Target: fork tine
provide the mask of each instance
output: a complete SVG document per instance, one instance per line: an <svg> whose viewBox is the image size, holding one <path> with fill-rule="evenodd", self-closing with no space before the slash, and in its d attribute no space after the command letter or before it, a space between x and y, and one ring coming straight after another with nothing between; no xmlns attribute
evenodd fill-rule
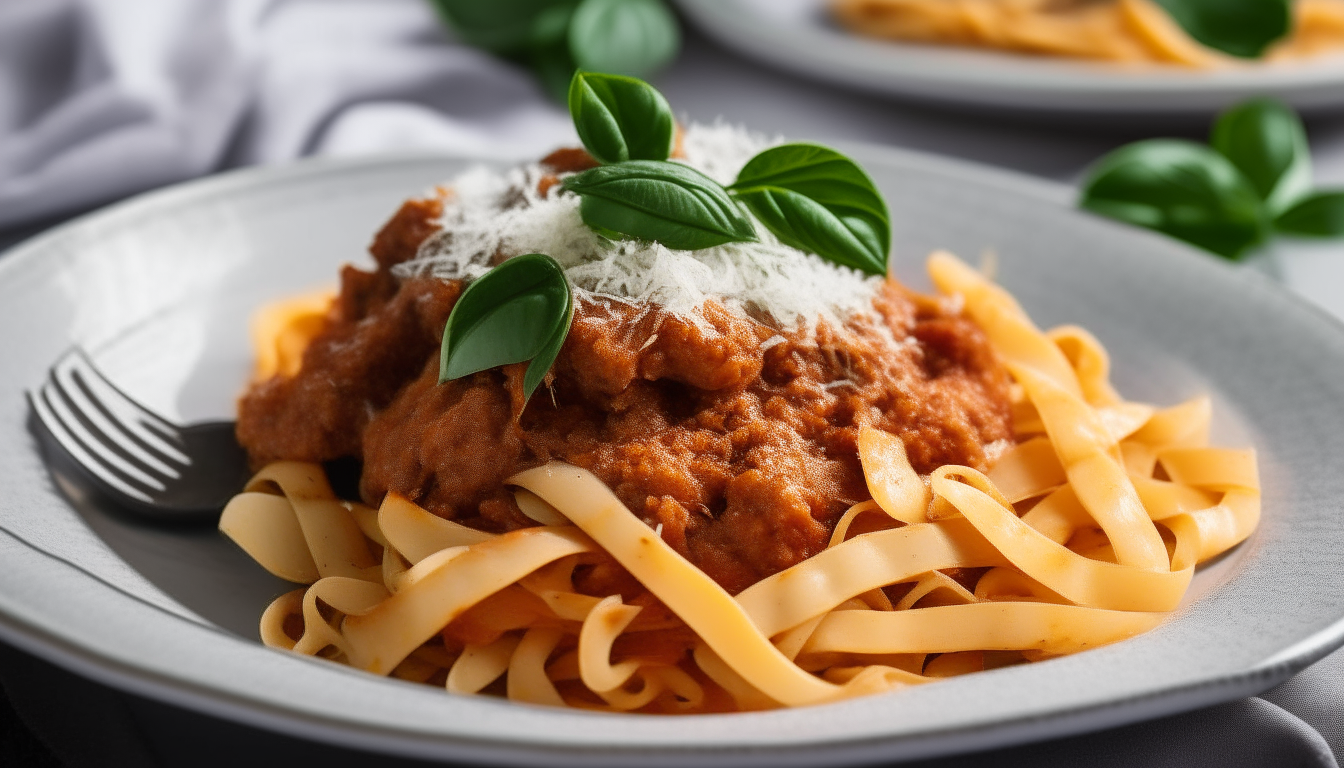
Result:
<svg viewBox="0 0 1344 768"><path fill-rule="evenodd" d="M116 442L139 461L170 477L178 477L178 470L159 460L151 451L179 466L190 465L192 459L181 450L181 438L176 427L132 400L107 380L87 358L81 349L77 348L53 365L52 376L67 398L100 429L107 435L124 434L127 438Z"/></svg>
<svg viewBox="0 0 1344 768"><path fill-rule="evenodd" d="M134 481L154 492L166 489L165 478L155 474L152 468L139 466L129 459L122 445L116 441L116 435L103 433L80 411L66 398L64 390L50 381L43 386L41 391L47 405L65 429L91 454L110 470L116 470L126 481Z"/></svg>
<svg viewBox="0 0 1344 768"><path fill-rule="evenodd" d="M87 426L91 434L102 444L160 476L175 479L181 475L180 468L168 464L138 440L134 432L121 420L114 417L111 411L115 408L115 404L110 406L89 393L77 371L68 369L61 372L53 370L49 382L45 385L52 390L48 398L56 412L69 423L69 415L75 416L80 423ZM57 403L63 404L70 413L66 415L57 407Z"/></svg>
<svg viewBox="0 0 1344 768"><path fill-rule="evenodd" d="M79 465L109 487L131 498L147 503L152 502L152 498L144 491L132 485L116 474L102 461L86 450L83 443L70 432L65 421L60 418L53 407L53 400L49 400L50 388L44 384L37 393L27 393L30 405L44 429ZM126 463L113 453L109 458ZM161 484L151 482L151 486L156 485L161 489ZM78 426L78 420L72 422Z"/></svg>

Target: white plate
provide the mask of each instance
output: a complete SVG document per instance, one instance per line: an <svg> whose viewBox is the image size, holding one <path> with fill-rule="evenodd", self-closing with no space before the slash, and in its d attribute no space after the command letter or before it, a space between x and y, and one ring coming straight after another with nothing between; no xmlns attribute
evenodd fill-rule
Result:
<svg viewBox="0 0 1344 768"><path fill-rule="evenodd" d="M1332 465L1344 448L1344 334L1335 322L1251 273L1235 271L1165 239L1068 210L1041 196L1054 191L1002 173L898 151L851 147L882 188L894 212L897 270L919 286L923 254L938 246L975 260L988 248L997 251L1003 280L1041 324L1076 322L1091 328L1113 352L1118 386L1130 396L1170 403L1204 391L1215 397L1218 439L1259 448L1265 486L1264 521L1252 539L1199 574L1190 600L1177 616L1149 635L1072 657L969 676L892 694L803 710L682 718L598 715L462 697L264 648L256 641L256 619L269 598L286 589L215 532L138 527L85 498L69 501L58 492L27 431L24 393L71 342L85 344L113 380L168 415L188 420L229 415L250 363L244 330L249 310L268 299L332 281L342 261L370 262L361 250L399 201L461 171L467 161L443 157L326 161L234 173L156 192L78 220L17 247L0 260L0 360L0 475L7 480L0 520L0 637L103 682L218 716L335 743L418 756L558 765L651 765L828 765L974 750L1117 725L1254 694L1284 679L1343 641L1344 478Z"/></svg>
<svg viewBox="0 0 1344 768"><path fill-rule="evenodd" d="M699 29L732 49L798 74L891 95L996 109L1104 114L1205 115L1251 96L1273 95L1302 110L1315 110L1344 104L1344 55L1291 63L1247 66L1218 71L1201 71L1174 67L1137 69L1092 62L867 39L847 33L830 22L825 15L826 0L679 0L679 5Z"/></svg>

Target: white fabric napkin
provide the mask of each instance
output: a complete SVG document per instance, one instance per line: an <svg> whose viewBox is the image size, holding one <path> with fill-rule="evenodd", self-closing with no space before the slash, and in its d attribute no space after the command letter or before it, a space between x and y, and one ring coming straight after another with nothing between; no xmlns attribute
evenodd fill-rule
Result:
<svg viewBox="0 0 1344 768"><path fill-rule="evenodd" d="M0 229L66 213L233 165L282 161L308 154L339 154L436 147L507 157L536 156L573 136L564 110L546 100L526 73L474 50L450 45L427 3L413 0L0 0Z"/></svg>

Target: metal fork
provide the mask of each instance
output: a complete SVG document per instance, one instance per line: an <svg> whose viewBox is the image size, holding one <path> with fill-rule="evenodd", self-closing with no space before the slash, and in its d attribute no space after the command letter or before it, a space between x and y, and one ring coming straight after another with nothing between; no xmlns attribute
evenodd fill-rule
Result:
<svg viewBox="0 0 1344 768"><path fill-rule="evenodd" d="M216 516L231 496L240 490L247 477L247 458L234 436L234 422L212 422L181 426L159 416L124 394L98 371L81 348L74 347L59 358L40 387L26 394L46 450L62 452L87 480L126 510L157 521L199 521Z"/></svg>

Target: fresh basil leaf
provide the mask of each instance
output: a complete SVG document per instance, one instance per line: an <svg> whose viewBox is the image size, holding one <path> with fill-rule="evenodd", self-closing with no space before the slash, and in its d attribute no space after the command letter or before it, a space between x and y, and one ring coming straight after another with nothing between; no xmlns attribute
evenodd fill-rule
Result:
<svg viewBox="0 0 1344 768"><path fill-rule="evenodd" d="M554 0L490 0L486 3L479 0L432 0L433 5L464 42L500 55L513 56L517 55L526 56L536 41L534 37L534 21L540 14L557 5ZM575 3L565 3L572 7Z"/></svg>
<svg viewBox="0 0 1344 768"><path fill-rule="evenodd" d="M598 167L566 178L563 183L566 189L582 197L580 212L585 223L596 229L613 231L635 239L660 242L666 247L678 250L694 250L735 242L757 240L751 220L721 185L703 174L683 164L665 161L638 160Z"/></svg>
<svg viewBox="0 0 1344 768"><path fill-rule="evenodd" d="M730 191L750 207L759 219L783 242L835 262L874 274L885 274L890 242L890 216L884 200L867 174L854 162L835 150L814 144L796 143L778 146L759 153L743 167Z"/></svg>
<svg viewBox="0 0 1344 768"><path fill-rule="evenodd" d="M1317 192L1306 197L1278 217L1274 223L1277 230L1284 234L1313 237L1335 237L1344 236L1344 190Z"/></svg>
<svg viewBox="0 0 1344 768"><path fill-rule="evenodd" d="M581 69L641 77L646 77L669 63L675 56L680 46L680 30L675 17L662 0L583 0L576 10L569 27L569 46L575 61Z"/></svg>
<svg viewBox="0 0 1344 768"><path fill-rule="evenodd" d="M1192 38L1206 46L1237 57L1258 58L1272 44L1287 35L1292 25L1292 0L1155 0Z"/></svg>
<svg viewBox="0 0 1344 768"><path fill-rule="evenodd" d="M1090 174L1079 203L1081 207L1122 221L1157 230L1228 258L1238 259L1248 248L1262 241L1268 233L1263 206L1254 187L1225 157L1206 146L1183 140L1155 139L1128 145L1104 157Z"/></svg>
<svg viewBox="0 0 1344 768"><path fill-rule="evenodd" d="M563 318L555 327L551 335L542 345L525 370L523 385L523 393L525 402L544 380L561 350L572 323L574 311L572 293L568 293L568 285L566 284L568 298Z"/></svg>
<svg viewBox="0 0 1344 768"><path fill-rule="evenodd" d="M579 71L574 73L568 92L568 106L580 139L591 155L600 162L608 164L633 160L667 160L672 150L675 133L675 120L669 104L657 90L643 80L625 76Z"/></svg>
<svg viewBox="0 0 1344 768"><path fill-rule="evenodd" d="M781 188L757 188L736 196L745 203L762 223L783 242L801 250L816 254L832 262L873 274L885 274L885 263L877 260L864 243L831 212L809 197Z"/></svg>
<svg viewBox="0 0 1344 768"><path fill-rule="evenodd" d="M1279 215L1311 191L1311 158L1303 125L1295 112L1277 101L1269 99L1253 99L1229 109L1218 118L1212 130L1210 145L1230 160L1252 184L1265 202L1270 215Z"/></svg>
<svg viewBox="0 0 1344 768"><path fill-rule="evenodd" d="M573 314L572 292L559 264L545 254L526 254L509 259L468 285L454 306L444 330L441 351L439 384L501 365L530 361L524 376L524 395L527 399L541 382L557 356L570 327Z"/></svg>

